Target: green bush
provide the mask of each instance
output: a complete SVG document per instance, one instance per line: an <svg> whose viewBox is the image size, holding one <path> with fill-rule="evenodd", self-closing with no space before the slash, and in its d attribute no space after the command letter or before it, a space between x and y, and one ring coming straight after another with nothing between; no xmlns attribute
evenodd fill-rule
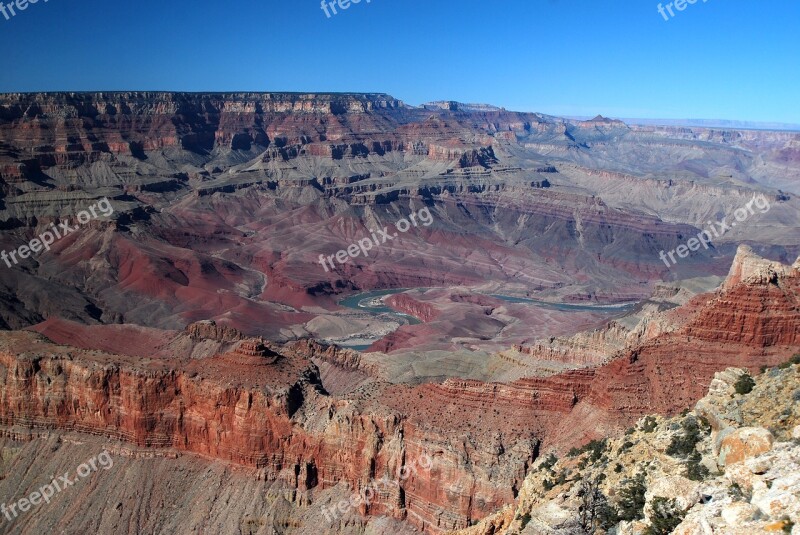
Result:
<svg viewBox="0 0 800 535"><path fill-rule="evenodd" d="M800 354L796 354L791 358L787 361L778 366L781 370L787 369L794 365L800 364Z"/></svg>
<svg viewBox="0 0 800 535"><path fill-rule="evenodd" d="M552 452L539 466L540 469L551 470L558 461L558 459Z"/></svg>
<svg viewBox="0 0 800 535"><path fill-rule="evenodd" d="M593 440L580 448L573 447L568 453L568 457L576 457L584 453L589 452L588 462L593 463L600 459L607 446L607 439L601 440Z"/></svg>
<svg viewBox="0 0 800 535"><path fill-rule="evenodd" d="M579 508L579 519L583 533L595 533L597 528L608 530L619 522L616 511L609 504L607 498L599 488L603 478L599 476L593 480L590 478L583 478L578 494L581 499L581 504Z"/></svg>
<svg viewBox="0 0 800 535"><path fill-rule="evenodd" d="M698 443L702 440L701 429L697 419L689 417L681 423L682 432L675 436L668 447L666 453L674 457L686 457L694 452Z"/></svg>
<svg viewBox="0 0 800 535"><path fill-rule="evenodd" d="M734 385L736 393L740 395L745 395L750 393L755 385L755 382L749 374L745 374L740 376Z"/></svg>
<svg viewBox="0 0 800 535"><path fill-rule="evenodd" d="M686 477L691 480L696 481L703 481L709 476L709 471L702 463L701 465L702 458L701 454L696 450L690 454L688 459L687 466Z"/></svg>
<svg viewBox="0 0 800 535"><path fill-rule="evenodd" d="M595 462L601 458L606 449L608 440L604 439L600 441L594 440L589 443L586 448L590 455L590 462Z"/></svg>
<svg viewBox="0 0 800 535"><path fill-rule="evenodd" d="M619 520L632 521L644 518L644 513L646 485L645 476L644 472L639 472L634 478L623 481L623 485L620 491L620 496L617 506Z"/></svg>
<svg viewBox="0 0 800 535"><path fill-rule="evenodd" d="M651 433L655 430L657 425L657 421L655 417L651 416L647 416L644 421L642 425L642 430L646 433Z"/></svg>
<svg viewBox="0 0 800 535"><path fill-rule="evenodd" d="M661 497L655 497L652 502L651 507L651 514L650 516L651 524L645 531L645 535L669 535L682 521L685 516L685 512L680 509L674 499L669 499Z"/></svg>

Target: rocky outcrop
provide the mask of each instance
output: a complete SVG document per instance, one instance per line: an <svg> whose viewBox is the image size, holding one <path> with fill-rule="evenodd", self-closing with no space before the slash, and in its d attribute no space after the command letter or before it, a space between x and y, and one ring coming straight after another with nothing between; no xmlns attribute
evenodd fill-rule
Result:
<svg viewBox="0 0 800 535"><path fill-rule="evenodd" d="M385 301L388 306L398 311L415 317L425 322L434 321L439 315L439 313L432 304L422 302L402 293L388 296Z"/></svg>
<svg viewBox="0 0 800 535"><path fill-rule="evenodd" d="M197 322L191 324L186 327L186 333L192 338L197 340L208 339L220 342L225 342L229 343L243 340L247 337L236 329L223 325L217 325L216 321L208 320Z"/></svg>
<svg viewBox="0 0 800 535"><path fill-rule="evenodd" d="M731 384L746 373L740 369L729 369L718 374L707 396L699 400L696 410L668 419L651 416L641 419L623 435L612 436L561 458L543 455L524 483L513 511L502 510L481 522L486 531L462 530L457 534L494 533L500 535L553 533L597 533L642 534L659 519L661 526L671 522L669 533L687 535L711 532L738 535L773 532L790 532L800 521L800 480L796 468L800 455L800 445L791 441L800 413L791 395L774 396L776 390L785 393L800 392L798 364L786 363L755 378L753 391L738 395ZM728 449L721 459L715 454L717 439L714 423L708 427L704 417L718 411L717 423L726 414L738 420L727 427L727 436L721 440ZM754 414L758 408L771 414L773 406L780 419ZM766 426L776 431L782 439L775 439ZM800 362L800 355L791 362Z"/></svg>

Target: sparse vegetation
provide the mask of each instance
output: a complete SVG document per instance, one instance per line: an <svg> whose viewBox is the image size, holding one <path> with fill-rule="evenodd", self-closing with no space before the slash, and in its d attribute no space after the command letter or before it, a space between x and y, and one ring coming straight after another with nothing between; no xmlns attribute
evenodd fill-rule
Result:
<svg viewBox="0 0 800 535"><path fill-rule="evenodd" d="M650 518L651 524L645 531L645 535L669 535L682 521L685 516L685 512L678 507L676 500L660 497L655 497L652 502Z"/></svg>
<svg viewBox="0 0 800 535"><path fill-rule="evenodd" d="M651 416L647 416L644 420L642 426L642 431L646 433L651 433L656 430L657 425L657 421L655 417Z"/></svg>
<svg viewBox="0 0 800 535"><path fill-rule="evenodd" d="M586 477L582 480L578 495L582 501L579 510L581 528L583 532L589 535L594 534L598 528L603 530L607 530L618 522L616 512L609 504L607 498L600 489L599 486L603 478L599 477L592 479Z"/></svg>
<svg viewBox="0 0 800 535"><path fill-rule="evenodd" d="M742 374L736 382L734 386L736 393L740 395L745 395L750 393L753 389L755 385L755 382L752 377L748 374Z"/></svg>
<svg viewBox="0 0 800 535"><path fill-rule="evenodd" d="M696 418L691 417L684 420L681 424L682 431L678 434L674 436L666 451L667 454L676 457L687 457L695 451L697 445L702 439L700 424Z"/></svg>
<svg viewBox="0 0 800 535"><path fill-rule="evenodd" d="M554 484L554 486L559 486L564 484L567 480L570 474L570 470L565 469L559 473Z"/></svg>
<svg viewBox="0 0 800 535"><path fill-rule="evenodd" d="M791 366L800 364L800 354L796 354L786 361L787 362L782 363L775 368L770 368L767 366L761 366L761 372L763 373L767 371L774 372L778 370L784 370L790 368Z"/></svg>
<svg viewBox="0 0 800 535"><path fill-rule="evenodd" d="M645 494L646 490L645 473L641 471L632 479L625 480L620 491L620 498L617 505L619 520L633 521L644 518Z"/></svg>
<svg viewBox="0 0 800 535"><path fill-rule="evenodd" d="M729 486L729 492L734 501L739 501L750 502L752 498L751 493L745 491L741 488L739 484L734 482Z"/></svg>
<svg viewBox="0 0 800 535"><path fill-rule="evenodd" d="M701 463L702 459L701 453L696 450L690 454L687 463L686 477L691 480L696 481L704 481L709 475L709 470Z"/></svg>
<svg viewBox="0 0 800 535"><path fill-rule="evenodd" d="M539 465L539 469L547 470L552 472L552 469L558 461L558 458L552 453Z"/></svg>
<svg viewBox="0 0 800 535"><path fill-rule="evenodd" d="M593 440L580 448L573 447L568 453L568 457L576 457L584 453L589 452L588 462L593 463L599 460L602 456L607 447L607 439L601 440Z"/></svg>

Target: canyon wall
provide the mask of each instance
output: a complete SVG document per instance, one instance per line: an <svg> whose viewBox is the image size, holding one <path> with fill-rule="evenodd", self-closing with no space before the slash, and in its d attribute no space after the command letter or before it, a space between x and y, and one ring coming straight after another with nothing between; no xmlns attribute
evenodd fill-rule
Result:
<svg viewBox="0 0 800 535"><path fill-rule="evenodd" d="M605 429L623 427L647 412L678 413L702 396L715 372L730 365L753 369L783 361L800 347L799 268L754 260L751 250L742 248L728 280L716 293L699 296L686 305L683 325L618 353L608 364L505 384L453 379L416 386L373 381L344 396L329 395L311 358L364 372L355 352L326 347L314 342L296 342L276 351L258 341L244 340L229 352L206 359L142 359L54 345L40 335L24 332L0 334L0 422L5 427L51 429L109 437L141 447L179 450L257 468L268 478L305 493L345 482L356 490L421 458L431 457L431 467L417 470L394 490L361 511L368 514L388 514L432 532L465 527L511 501L542 446L565 449L597 436ZM188 335L235 339L236 333L205 324L191 327Z"/></svg>

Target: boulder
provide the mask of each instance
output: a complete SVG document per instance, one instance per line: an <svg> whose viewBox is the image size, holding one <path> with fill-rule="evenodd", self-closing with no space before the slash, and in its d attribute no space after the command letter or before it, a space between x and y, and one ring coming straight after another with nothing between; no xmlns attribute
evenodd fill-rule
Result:
<svg viewBox="0 0 800 535"><path fill-rule="evenodd" d="M669 499L675 499L679 507L684 510L691 508L700 498L700 483L688 479L678 475L668 476L655 478L649 484L645 496L647 504L644 510L649 513L651 501L656 497L661 497Z"/></svg>
<svg viewBox="0 0 800 535"><path fill-rule="evenodd" d="M772 433L766 429L758 427L747 427L738 429L727 429L719 434L717 441L719 448L718 465L723 467L750 459L771 450L774 440Z"/></svg>
<svg viewBox="0 0 800 535"><path fill-rule="evenodd" d="M724 507L721 512L722 519L730 526L740 526L755 520L760 511L758 507L748 503L740 502L736 502Z"/></svg>

